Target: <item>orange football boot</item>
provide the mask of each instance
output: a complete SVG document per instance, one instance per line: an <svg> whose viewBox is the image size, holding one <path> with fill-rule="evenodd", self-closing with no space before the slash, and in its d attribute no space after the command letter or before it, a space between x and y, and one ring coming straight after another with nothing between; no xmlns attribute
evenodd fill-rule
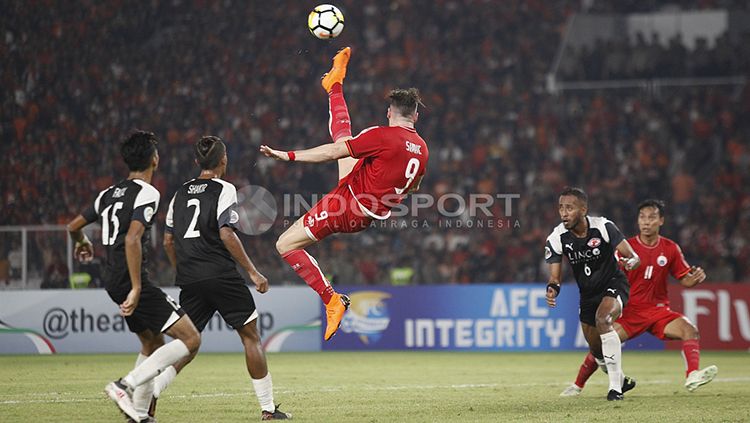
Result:
<svg viewBox="0 0 750 423"><path fill-rule="evenodd" d="M344 47L343 49L339 50L333 59L333 64L331 69L329 72L325 73L321 81L322 86L329 94L335 82L343 84L346 74L347 67L351 54L351 47Z"/></svg>
<svg viewBox="0 0 750 423"><path fill-rule="evenodd" d="M349 296L335 293L325 307L326 311L327 324L324 339L327 341L335 334L339 327L345 313L349 307L350 303Z"/></svg>

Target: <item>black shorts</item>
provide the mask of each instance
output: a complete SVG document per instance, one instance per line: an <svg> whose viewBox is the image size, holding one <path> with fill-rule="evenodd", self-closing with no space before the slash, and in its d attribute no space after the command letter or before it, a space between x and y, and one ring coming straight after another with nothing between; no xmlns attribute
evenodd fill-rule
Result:
<svg viewBox="0 0 750 423"><path fill-rule="evenodd" d="M130 331L134 333L139 333L149 330L155 333L165 332L185 314L185 311L168 295L160 289L156 287L146 280L143 280L138 305L132 315L124 317ZM111 289L107 288L107 292L112 300L118 305L124 302L130 290L130 285L120 285Z"/></svg>
<svg viewBox="0 0 750 423"><path fill-rule="evenodd" d="M593 295L587 295L581 294L579 310L579 320L583 323L593 326L596 324L596 312L603 298L607 296L619 299L622 309L626 305L629 298L629 292L630 286L627 279L624 275L614 277L606 284L605 289Z"/></svg>
<svg viewBox="0 0 750 423"><path fill-rule="evenodd" d="M180 304L201 333L217 310L226 323L237 330L258 317L255 304L250 289L244 282L242 278L230 278L197 282L183 285L180 294Z"/></svg>

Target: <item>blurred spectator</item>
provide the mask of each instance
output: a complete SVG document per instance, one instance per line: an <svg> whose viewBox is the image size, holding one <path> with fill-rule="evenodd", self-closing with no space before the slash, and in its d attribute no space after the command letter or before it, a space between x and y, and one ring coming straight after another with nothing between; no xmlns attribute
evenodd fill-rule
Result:
<svg viewBox="0 0 750 423"><path fill-rule="evenodd" d="M750 70L747 59L740 54L732 54L731 52L747 51L748 47L743 45L743 41L731 39L726 32L715 39L711 47L706 38L697 38L693 50L687 50L680 34L668 40L668 45L665 49L661 44L657 33L652 33L650 43L646 41L644 34L639 32L629 43L626 39L596 40L593 49L583 46L577 49L569 45L565 48L558 74L562 80L605 80L699 77L744 76Z"/></svg>
<svg viewBox="0 0 750 423"><path fill-rule="evenodd" d="M70 288L68 268L59 253L55 252L51 261L45 269L44 275L44 279L41 285L41 289L61 289Z"/></svg>
<svg viewBox="0 0 750 423"><path fill-rule="evenodd" d="M9 252L8 256L10 279L19 279L22 277L23 255L20 242L13 242L11 251Z"/></svg>
<svg viewBox="0 0 750 423"><path fill-rule="evenodd" d="M3 284L7 286L10 282L10 264L4 250L0 248L0 284Z"/></svg>
<svg viewBox="0 0 750 423"><path fill-rule="evenodd" d="M390 272L390 281L391 285L397 286L412 285L415 271L408 258L401 258L395 265L391 267Z"/></svg>

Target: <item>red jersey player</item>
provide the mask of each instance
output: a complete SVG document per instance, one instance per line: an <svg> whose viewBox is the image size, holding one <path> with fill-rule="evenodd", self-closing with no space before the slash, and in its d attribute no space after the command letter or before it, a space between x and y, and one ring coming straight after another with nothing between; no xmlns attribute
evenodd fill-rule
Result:
<svg viewBox="0 0 750 423"><path fill-rule="evenodd" d="M684 257L679 246L673 241L659 235L660 228L664 223L664 203L658 200L646 200L639 205L638 210L639 235L627 240L641 259L641 267L627 273L631 288L630 299L622 315L613 325L622 341L636 337L647 331L660 339L683 340L682 349L686 364L686 389L691 392L714 379L719 369L714 364L699 371L700 346L698 328L682 314L671 310L667 293L667 280L670 274L680 281L683 286L692 287L706 280L706 274L702 268L689 266ZM581 366L576 381L562 392L561 396L578 396L589 377L596 371L597 360L589 353Z"/></svg>
<svg viewBox="0 0 750 423"><path fill-rule="evenodd" d="M387 97L390 104L387 111L388 126L371 127L352 137L349 115L343 92L343 82L351 52L351 48L347 47L337 53L333 60L333 68L322 78L322 85L329 95L329 129L333 142L306 150L285 152L272 149L264 145L260 149L262 153L277 160L314 163L338 160L339 184L278 238L276 248L283 258L307 284L319 294L326 306L327 324L324 339L329 340L337 330L349 303L348 297L335 292L314 258L307 253L304 248L334 233L350 233L362 231L374 220L384 220L390 218L390 209L400 203L407 193L417 190L425 172L429 154L425 141L417 134L414 125L418 118L417 109L421 102L417 89L394 89Z"/></svg>

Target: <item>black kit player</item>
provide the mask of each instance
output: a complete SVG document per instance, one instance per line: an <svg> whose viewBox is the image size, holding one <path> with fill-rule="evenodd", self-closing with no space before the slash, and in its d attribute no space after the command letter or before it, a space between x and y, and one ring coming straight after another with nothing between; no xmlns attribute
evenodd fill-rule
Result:
<svg viewBox="0 0 750 423"><path fill-rule="evenodd" d="M659 234L665 219L665 205L661 200L650 199L638 204L638 220L639 234L629 239L629 243L641 258L641 267L627 274L631 287L631 295L623 315L613 325L623 343L647 331L661 340L674 339L682 340L682 353L686 367L686 379L684 386L690 392L712 381L718 373L718 366L712 365L700 370L700 348L698 327L682 314L671 309L668 294L668 279L670 274L678 280L682 286L689 288L702 283L706 278L706 273L702 268L689 265L677 243ZM588 379L596 370L595 359L589 352L581 366L575 382L564 390L560 396L567 397L579 395Z"/></svg>
<svg viewBox="0 0 750 423"><path fill-rule="evenodd" d="M149 234L161 195L150 183L159 162L156 137L151 132L137 131L122 142L120 149L122 157L129 170L128 178L100 192L92 204L68 224L68 230L75 244L75 255L82 262L93 259L93 245L81 230L89 224L100 220L102 243L107 252L103 281L110 298L118 305L130 331L136 333L142 345L135 368L124 377L107 385L105 391L124 413L135 421L153 421L147 414L152 398L153 379L164 369L197 352L200 345L200 335L190 319L175 301L150 282L146 266L149 253ZM163 332L175 339L165 344Z"/></svg>
<svg viewBox="0 0 750 423"><path fill-rule="evenodd" d="M630 378L623 375L621 359L621 342L613 326L614 321L620 316L629 296L629 284L626 276L619 267L615 250L619 255L625 269L629 271L638 267L641 261L615 224L603 217L588 217L588 197L582 189L567 187L559 195L559 214L562 221L547 238L545 249L545 260L550 266L550 275L546 296L548 305L554 308L560 291L562 259L565 255L572 268L580 291L580 320L583 333L589 345L590 351L606 371L609 378L609 391L607 397L610 401L623 399L623 393L633 388L636 383Z"/></svg>
<svg viewBox="0 0 750 423"><path fill-rule="evenodd" d="M256 324L258 315L252 294L236 267L237 263L248 273L258 292L265 293L269 288L268 281L256 268L246 253L242 244L235 232L239 219L236 188L232 184L221 179L225 175L228 162L225 145L220 138L213 136L204 136L197 142L194 149L196 162L201 168L200 175L182 185L171 200L167 215L164 245L171 263L176 269L176 284L181 287L180 302L201 333L217 310L225 321L237 331L245 350L246 363L261 409L261 420L289 419L291 415L281 412L274 403L272 382ZM191 355L187 360L169 368L156 379L155 394L157 398L175 376L195 355Z"/></svg>

